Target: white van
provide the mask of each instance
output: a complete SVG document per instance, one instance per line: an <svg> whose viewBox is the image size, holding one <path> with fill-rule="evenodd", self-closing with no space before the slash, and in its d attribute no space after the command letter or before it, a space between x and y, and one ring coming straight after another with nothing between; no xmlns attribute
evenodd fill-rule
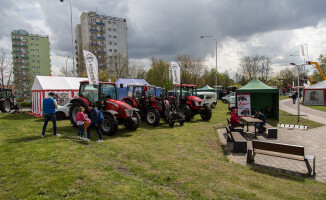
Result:
<svg viewBox="0 0 326 200"><path fill-rule="evenodd" d="M214 108L215 108L215 107L217 103L217 96L215 92L197 92L197 96L203 100L203 104L208 104L209 107Z"/></svg>

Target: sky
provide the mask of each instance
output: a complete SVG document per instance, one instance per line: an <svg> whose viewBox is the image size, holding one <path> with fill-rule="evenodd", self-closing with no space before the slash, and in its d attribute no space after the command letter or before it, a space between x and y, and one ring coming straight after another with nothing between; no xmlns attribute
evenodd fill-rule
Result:
<svg viewBox="0 0 326 200"><path fill-rule="evenodd" d="M305 45L308 49L309 60L316 61L320 54L326 54L326 1L320 0L188 0L71 0L73 28L80 22L81 12L95 11L100 14L127 19L128 35L128 53L130 61L142 64L148 68L151 64L150 60L152 56L168 61L174 61L178 55L187 55L195 59L201 59L210 68L215 68L216 59L215 55L217 50L217 68L219 72L227 72L231 75L237 72L241 56L248 56L263 55L271 58L272 62L271 66L274 73L291 66L289 63L303 64L304 60L299 56L299 45ZM12 50L10 37L12 30L24 29L33 34L48 35L50 39L52 75L60 75L60 68L65 67L68 55L72 59L70 11L70 5L69 0L62 2L58 0L0 0L0 11L2 15L0 19L0 48L10 55ZM72 60L68 59L68 67L72 68ZM306 66L306 69L312 71L314 66ZM214 36L205 38L199 36Z"/></svg>

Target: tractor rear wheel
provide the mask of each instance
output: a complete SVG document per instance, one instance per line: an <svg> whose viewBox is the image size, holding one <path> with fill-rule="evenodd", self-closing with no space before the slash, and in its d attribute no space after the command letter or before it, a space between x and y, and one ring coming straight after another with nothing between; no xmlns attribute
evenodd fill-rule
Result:
<svg viewBox="0 0 326 200"><path fill-rule="evenodd" d="M104 119L102 123L100 124L100 128L101 132L105 135L109 135L110 136L115 134L118 130L118 123L116 119L112 114L105 112L102 114L104 115Z"/></svg>
<svg viewBox="0 0 326 200"><path fill-rule="evenodd" d="M183 114L185 117L185 121L190 121L192 117L192 114L190 109L189 106L188 106L184 104L180 106L180 109Z"/></svg>
<svg viewBox="0 0 326 200"><path fill-rule="evenodd" d="M0 103L0 110L4 113L10 112L11 108L9 100L4 100L4 101Z"/></svg>
<svg viewBox="0 0 326 200"><path fill-rule="evenodd" d="M212 113L211 109L207 106L205 104L204 108L204 112L203 110L200 115L201 115L202 120L207 121L209 121L211 119Z"/></svg>
<svg viewBox="0 0 326 200"><path fill-rule="evenodd" d="M154 126L158 126L160 121L160 115L158 111L154 108L151 108L147 110L146 115L145 113L146 119L148 124Z"/></svg>
<svg viewBox="0 0 326 200"><path fill-rule="evenodd" d="M87 113L89 118L90 117L89 114L88 110L89 109L85 107L81 102L76 101L72 103L69 110L69 118L71 122L72 125L73 123L73 126L78 127L76 123L76 116L80 107L84 107L85 111L84 112L86 115Z"/></svg>

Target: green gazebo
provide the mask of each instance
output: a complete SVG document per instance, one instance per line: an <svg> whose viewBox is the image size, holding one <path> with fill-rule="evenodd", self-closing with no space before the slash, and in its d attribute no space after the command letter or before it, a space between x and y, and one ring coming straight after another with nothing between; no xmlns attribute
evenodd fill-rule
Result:
<svg viewBox="0 0 326 200"><path fill-rule="evenodd" d="M257 79L253 79L248 83L244 86L236 90L236 96L241 93L249 93L250 95L251 113L254 113L254 109L258 109L268 117L272 117L278 120L279 118L279 90L271 87L265 84L259 80ZM237 101L236 104L237 106Z"/></svg>
<svg viewBox="0 0 326 200"><path fill-rule="evenodd" d="M214 92L215 94L215 89L214 88L209 86L210 85L207 85L203 87L196 90L198 92ZM217 99L219 99L219 90L217 90Z"/></svg>

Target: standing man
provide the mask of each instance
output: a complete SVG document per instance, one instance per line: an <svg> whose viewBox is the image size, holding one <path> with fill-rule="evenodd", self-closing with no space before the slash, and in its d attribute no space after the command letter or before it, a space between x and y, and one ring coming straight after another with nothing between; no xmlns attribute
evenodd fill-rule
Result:
<svg viewBox="0 0 326 200"><path fill-rule="evenodd" d="M42 133L42 137L45 137L45 133L48 122L50 120L52 121L53 125L54 136L59 136L61 135L57 133L56 117L56 113L55 109L58 108L57 102L54 98L55 93L51 92L49 92L47 97L43 99L43 103L42 105L43 109L44 123Z"/></svg>
<svg viewBox="0 0 326 200"><path fill-rule="evenodd" d="M255 111L255 116L254 114L253 118L257 118L263 121L259 123L256 123L254 124L256 128L257 128L259 133L261 133L265 131L265 128L262 126L265 125L266 121L266 117L257 109Z"/></svg>
<svg viewBox="0 0 326 200"><path fill-rule="evenodd" d="M99 128L100 125L99 120L99 113L97 107L92 104L91 103L88 107L91 112L90 113L91 124L87 127L87 138L84 140L89 141L90 141L90 129L95 126L97 132L99 137L99 140L96 142L103 142L102 135Z"/></svg>

